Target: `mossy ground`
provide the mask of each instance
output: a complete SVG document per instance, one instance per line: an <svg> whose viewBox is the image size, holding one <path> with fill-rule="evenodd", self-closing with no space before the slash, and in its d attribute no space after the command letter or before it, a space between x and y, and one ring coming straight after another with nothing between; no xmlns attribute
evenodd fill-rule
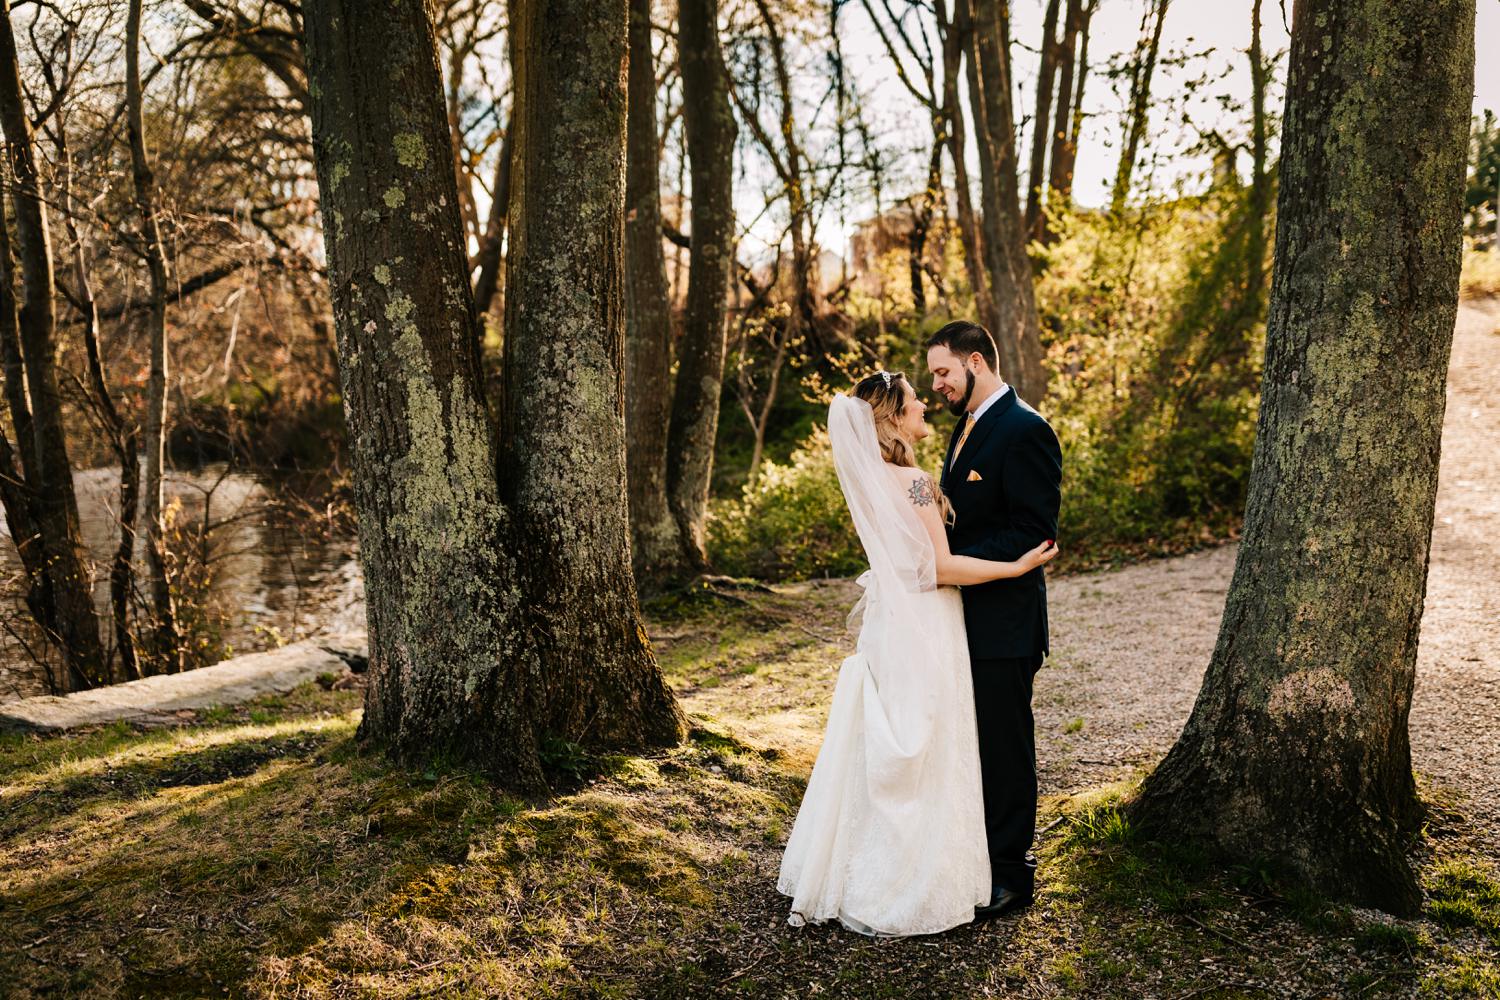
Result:
<svg viewBox="0 0 1500 1000"><path fill-rule="evenodd" d="M774 883L779 854L806 780L843 645L850 584L838 582L716 596L707 590L656 601L649 610L662 663L697 725L689 742L665 754L596 758L557 753L575 788L544 802L519 800L460 770L400 771L354 743L361 692L309 685L287 696L202 714L193 725L141 732L120 726L60 737L0 740L0 991L8 996L505 997L1239 997L1500 997L1500 877L1467 834L1459 804L1428 788L1434 812L1418 853L1430 899L1422 919L1404 922L1328 904L1285 887L1271 870L1225 868L1187 849L1139 842L1113 805L1129 784L1045 797L1039 850L1043 873L1037 904L1021 915L919 939L874 942L830 927L789 928Z"/></svg>

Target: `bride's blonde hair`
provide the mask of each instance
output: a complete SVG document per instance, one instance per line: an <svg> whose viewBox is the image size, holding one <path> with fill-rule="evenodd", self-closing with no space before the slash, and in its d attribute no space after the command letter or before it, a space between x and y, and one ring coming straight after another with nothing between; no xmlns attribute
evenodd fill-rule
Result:
<svg viewBox="0 0 1500 1000"><path fill-rule="evenodd" d="M907 380L902 372L877 371L865 377L854 388L852 395L869 403L873 412L876 434L883 460L894 465L911 468L920 468L917 462L913 444L898 430L907 405ZM952 510L945 495L940 490L936 490L940 511L945 521L952 523Z"/></svg>

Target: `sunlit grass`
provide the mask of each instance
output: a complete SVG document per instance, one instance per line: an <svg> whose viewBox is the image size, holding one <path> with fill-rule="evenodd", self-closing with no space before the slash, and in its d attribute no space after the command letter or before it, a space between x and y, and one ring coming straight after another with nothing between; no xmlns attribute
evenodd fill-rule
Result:
<svg viewBox="0 0 1500 1000"><path fill-rule="evenodd" d="M408 773L355 743L360 694L308 685L289 695L214 713L191 726L141 732L120 725L73 736L0 740L0 978L7 996L504 997L776 997L809 995L867 997L1016 995L1040 989L1052 997L1268 996L1290 981L1305 995L1491 997L1496 979L1494 870L1461 841L1435 839L1424 873L1432 900L1426 920L1389 922L1295 893L1268 871L1220 866L1198 849L1143 841L1122 810L1133 781L1043 800L1038 901L1020 916L909 942L873 942L825 928L788 931L774 873L804 786L839 660L847 585L804 586L772 594L675 598L650 607L659 653L695 724L688 742L666 753L595 755L580 747L553 748L576 790L540 801L517 798L460 769Z"/></svg>
<svg viewBox="0 0 1500 1000"><path fill-rule="evenodd" d="M1484 251L1477 251L1466 248L1463 260L1460 288L1463 296L1476 298L1490 296L1500 296L1500 250L1492 249Z"/></svg>

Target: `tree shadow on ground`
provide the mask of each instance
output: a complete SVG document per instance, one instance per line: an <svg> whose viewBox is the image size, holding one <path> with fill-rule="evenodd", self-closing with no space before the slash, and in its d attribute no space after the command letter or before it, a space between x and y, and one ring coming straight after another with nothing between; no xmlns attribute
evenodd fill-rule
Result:
<svg viewBox="0 0 1500 1000"><path fill-rule="evenodd" d="M266 733L264 726L108 738L108 751L71 758L54 754L30 777L12 767L6 793L25 784L23 815L5 821L0 853L4 867L0 975L14 995L164 996L314 994L357 986L383 995L418 994L447 982L465 981L486 994L513 994L537 979L585 991L594 971L615 979L623 965L650 968L664 941L720 901L718 888L744 861L743 839L759 841L780 825L800 781L774 772L768 758L710 727L679 749L653 757L599 757L574 793L539 804L513 798L471 773L407 773L353 743L353 714L311 730L290 717L283 732Z"/></svg>

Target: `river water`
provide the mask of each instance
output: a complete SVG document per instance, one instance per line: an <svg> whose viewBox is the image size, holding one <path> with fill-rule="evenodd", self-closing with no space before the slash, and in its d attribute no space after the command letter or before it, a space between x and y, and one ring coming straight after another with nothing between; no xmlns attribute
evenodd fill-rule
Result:
<svg viewBox="0 0 1500 1000"><path fill-rule="evenodd" d="M181 503L178 523L209 524L207 603L213 618L222 625L214 647L223 655L239 655L314 636L364 628L361 578L353 536L345 529L330 529L315 517L286 515L274 499L285 494L281 486L268 478L211 465L196 470L168 472L164 486L165 504ZM19 557L0 517L0 618L10 627L0 628L0 702L48 693L45 672L26 651L23 640L31 641L22 594ZM108 565L118 542L118 469L101 468L75 472L81 532L94 572L94 595L106 632L110 629Z"/></svg>

